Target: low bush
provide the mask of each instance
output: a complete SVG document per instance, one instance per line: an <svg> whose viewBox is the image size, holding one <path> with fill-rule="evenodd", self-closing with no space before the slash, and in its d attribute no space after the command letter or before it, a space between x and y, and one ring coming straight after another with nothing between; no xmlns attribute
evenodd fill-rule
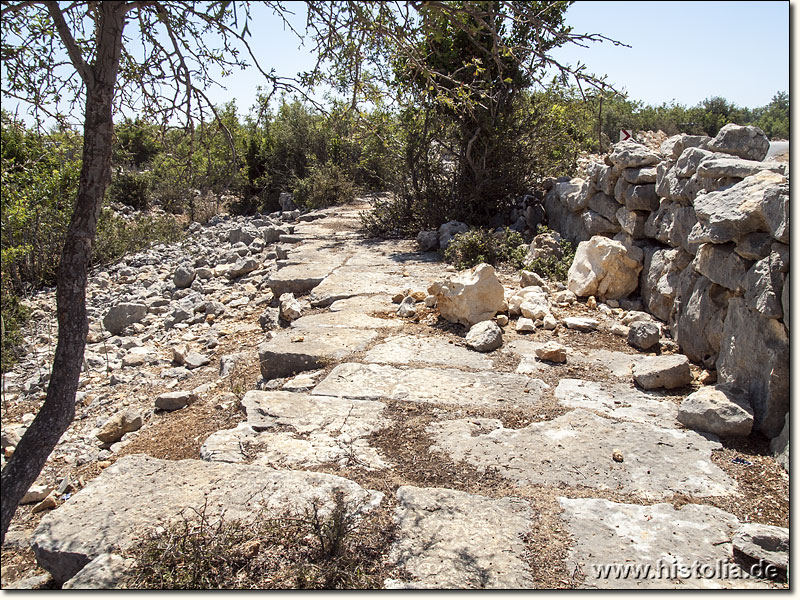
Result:
<svg viewBox="0 0 800 600"><path fill-rule="evenodd" d="M308 176L297 181L294 190L293 199L299 206L309 209L314 209L351 202L355 199L356 194L354 181L345 173L342 168L332 163L328 163L324 165L312 167Z"/></svg>
<svg viewBox="0 0 800 600"><path fill-rule="evenodd" d="M425 227L415 214L413 203L408 198L392 197L375 200L371 210L362 212L359 216L362 226L369 237L398 238L415 236L417 232Z"/></svg>
<svg viewBox="0 0 800 600"><path fill-rule="evenodd" d="M157 243L171 243L181 240L184 234L182 227L173 217L167 215L159 216L139 214L131 218L123 218L109 209L104 209L98 221L97 235L93 249L92 264L109 264L130 253L135 253Z"/></svg>
<svg viewBox="0 0 800 600"><path fill-rule="evenodd" d="M364 504L347 500L338 489L333 495L333 509L324 511L321 502L314 502L303 511L287 512L283 517L271 518L256 514L251 521L209 517L206 505L195 512L194 517L188 517L151 535L130 552L136 563L123 585L138 589L357 589L382 587L386 575L385 556L393 537L394 526L389 513L374 511L365 513Z"/></svg>
<svg viewBox="0 0 800 600"><path fill-rule="evenodd" d="M521 234L508 228L496 232L486 229L477 228L457 235L451 241L444 253L444 259L460 269L466 269L481 263L496 265L503 263L508 264L516 268L522 267L527 249Z"/></svg>
<svg viewBox="0 0 800 600"><path fill-rule="evenodd" d="M568 241L562 239L558 242L561 249L561 256L554 254L545 254L529 261L525 260L524 270L532 271L550 280L563 282L567 280L569 270L575 257L577 246ZM537 235L553 232L545 226L540 225L537 231Z"/></svg>
<svg viewBox="0 0 800 600"><path fill-rule="evenodd" d="M30 314L30 309L20 302L19 298L4 285L0 297L0 302L2 309L0 320L0 326L2 346L2 352L0 356L0 372L5 373L11 369L17 362L21 354L21 348L23 339L21 331Z"/></svg>
<svg viewBox="0 0 800 600"><path fill-rule="evenodd" d="M152 178L149 172L141 172L130 170L120 170L113 176L107 192L108 199L112 202L118 202L134 208L136 210L146 210L150 205L152 190Z"/></svg>

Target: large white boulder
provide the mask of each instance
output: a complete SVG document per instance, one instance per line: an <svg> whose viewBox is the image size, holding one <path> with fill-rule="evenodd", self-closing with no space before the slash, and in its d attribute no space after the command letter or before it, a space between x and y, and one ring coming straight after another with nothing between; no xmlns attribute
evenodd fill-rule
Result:
<svg viewBox="0 0 800 600"><path fill-rule="evenodd" d="M624 298L638 287L638 275L642 268L643 255L641 250L633 246L627 247L620 242L596 235L588 241L579 243L574 260L568 272L568 289L578 296L595 296L600 300Z"/></svg>
<svg viewBox="0 0 800 600"><path fill-rule="evenodd" d="M437 305L442 316L449 321L457 322L469 327L479 322L492 319L496 313L502 310L504 303L504 289L497 277L494 268L490 265L483 263L471 269L460 273L448 279L432 284L428 289L428 293L436 297Z"/></svg>

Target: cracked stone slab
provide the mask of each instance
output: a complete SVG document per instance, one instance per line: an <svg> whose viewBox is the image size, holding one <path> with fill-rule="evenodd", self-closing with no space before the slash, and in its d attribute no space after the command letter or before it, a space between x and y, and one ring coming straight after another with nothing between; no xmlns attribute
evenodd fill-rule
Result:
<svg viewBox="0 0 800 600"><path fill-rule="evenodd" d="M661 399L658 395L640 391L631 385L593 382L576 379L561 379L554 393L559 403L570 408L581 408L594 410L613 418L642 423L650 423L660 427L677 427L678 406L667 399Z"/></svg>
<svg viewBox="0 0 800 600"><path fill-rule="evenodd" d="M566 562L570 574L578 567L585 575L583 587L604 589L715 588L767 588L766 583L730 577L736 565L728 565L728 573L720 566L728 562L732 553L731 539L740 522L735 516L714 507L686 503L678 509L669 504L642 505L616 503L603 499L572 499L560 497L559 502L563 510L562 516L575 543L570 550ZM608 570L609 566L615 569L612 575Z"/></svg>
<svg viewBox="0 0 800 600"><path fill-rule="evenodd" d="M413 402L465 405L476 405L506 408L535 404L548 386L543 381L516 374L488 372L466 372L453 369L424 368L420 369L402 369L387 365L346 363L337 366L312 390L312 394L363 399L376 399L401 400Z"/></svg>
<svg viewBox="0 0 800 600"><path fill-rule="evenodd" d="M366 441L367 436L385 426L388 422L382 415L385 406L381 402L330 397L278 391L254 391L247 392L241 402L246 412L246 421L233 429L216 432L207 439L200 451L204 460L220 462L243 462L251 459L253 464L283 468L288 466L305 467L333 462L345 466L361 466L368 469L380 469L388 467L388 463Z"/></svg>
<svg viewBox="0 0 800 600"><path fill-rule="evenodd" d="M390 551L389 563L406 570L411 576L409 581L390 580L385 583L391 588L431 588L446 589L485 588L505 589L534 588L534 582L524 557L526 549L522 536L530 530L533 513L528 501L512 498L490 498L450 489L403 486L397 489L398 506L395 512L395 520L399 527L398 539Z"/></svg>
<svg viewBox="0 0 800 600"><path fill-rule="evenodd" d="M304 371L322 368L331 361L341 361L351 354L366 349L378 336L377 331L346 328L319 328L313 331L303 330L284 330L276 332L270 340L258 347L261 375L266 380L284 377Z"/></svg>
<svg viewBox="0 0 800 600"><path fill-rule="evenodd" d="M192 515L191 508L200 509L206 504L207 515L213 519L223 512L229 519L247 519L264 510L265 516L279 516L287 511L303 511L314 501L323 501L330 511L334 489L341 489L350 499L366 502L365 510L380 505L383 493L364 489L354 482L337 476L305 471L281 471L261 466L215 463L191 459L176 461L158 459L143 455L123 456L63 504L45 516L33 533L31 542L38 564L51 573L57 582L62 583L70 579L92 560L101 554L123 551L138 543L139 536L154 526L180 519L182 514Z"/></svg>
<svg viewBox="0 0 800 600"><path fill-rule="evenodd" d="M326 307L336 301L356 296L385 295L392 295L407 289L415 289L426 290L430 282L430 276L416 277L410 274L406 277L401 273L389 273L381 271L371 271L362 266L343 266L332 273L321 282L311 293L311 305L317 307Z"/></svg>
<svg viewBox="0 0 800 600"><path fill-rule="evenodd" d="M358 311L344 311L326 312L303 316L292 322L292 328L297 329L315 330L317 328L341 328L364 329L398 328L403 326L403 320L395 318L382 318L370 316Z"/></svg>
<svg viewBox="0 0 800 600"><path fill-rule="evenodd" d="M492 360L464 347L449 343L442 338L428 337L421 338L412 336L402 335L389 338L371 349L365 356L365 362L389 364L406 364L412 362L416 362L457 368L462 367L479 370L489 370L493 368Z"/></svg>
<svg viewBox="0 0 800 600"><path fill-rule="evenodd" d="M533 423L521 429L506 429L497 419L462 419L433 423L426 429L436 442L432 448L446 453L456 462L464 460L483 470L493 467L501 475L521 485L568 485L633 494L649 499L661 499L677 493L700 497L737 494L736 483L711 461L711 451L722 447L715 437L694 432L661 428L645 423L619 422L577 409L550 421ZM622 452L623 462L612 460L612 452L615 448Z"/></svg>
<svg viewBox="0 0 800 600"><path fill-rule="evenodd" d="M578 353L576 359L588 366L599 366L608 370L613 376L626 379L632 377L632 372L633 368L643 356L614 351L600 350L588 350Z"/></svg>
<svg viewBox="0 0 800 600"><path fill-rule="evenodd" d="M342 256L337 258L328 257L325 261L314 261L290 264L279 269L269 277L268 284L274 296L278 298L281 294L289 292L298 295L305 294L316 287L337 268L342 265L346 257Z"/></svg>
<svg viewBox="0 0 800 600"><path fill-rule="evenodd" d="M621 378L632 378L632 368L642 356L615 351L599 350L589 350L579 351L572 348L567 348L567 364L580 364L590 369L603 368L609 371L613 376ZM515 340L507 345L507 349L523 357L517 369L517 373L530 374L541 373L552 367L536 359L536 350L544 345L544 343L525 340Z"/></svg>
<svg viewBox="0 0 800 600"><path fill-rule="evenodd" d="M373 296L355 296L335 301L327 309L332 312L359 312L363 314L374 312L386 313L389 312L396 312L398 306L392 302L391 296L387 295L375 295Z"/></svg>

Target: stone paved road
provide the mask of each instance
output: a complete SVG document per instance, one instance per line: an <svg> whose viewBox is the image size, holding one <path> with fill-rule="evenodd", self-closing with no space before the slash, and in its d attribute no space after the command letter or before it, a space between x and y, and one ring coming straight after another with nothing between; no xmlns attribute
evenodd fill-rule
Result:
<svg viewBox="0 0 800 600"><path fill-rule="evenodd" d="M402 572L385 583L391 588L513 588L566 587L639 588L768 587L767 582L692 575L688 578L608 575L597 570L608 564L654 565L664 558L712 565L732 557L731 539L740 519L708 503L738 501L741 486L711 458L722 446L716 438L684 429L676 422L676 396L637 390L629 373L638 353L607 329L621 314L601 314L582 305L550 306L555 317L591 316L601 322L598 331L580 334L559 327L525 336L514 331L514 318L505 328L505 345L485 355L466 348L463 328L450 327L419 301L415 318L400 319L393 295L420 292L449 273L433 254L416 253L410 242L363 240L358 233L358 209L345 208L315 221L299 223L292 234L302 242L282 245L289 255L267 274L276 295L289 291L304 295L307 315L273 332L261 352L261 372L268 378L244 396L241 423L208 436L199 452L205 461L175 461L127 456L42 520L32 539L37 556L62 582L108 549L124 550L137 523L171 519L188 503L205 496L241 515L267 497L249 476L277 488L285 479L288 491L270 502L298 502L313 492L344 484L348 492L393 507L399 535L389 558ZM567 345L567 365L556 365L535 359L535 346L553 339ZM258 310L244 311L243 321L258 324ZM520 289L519 281L504 274L505 289ZM388 497L372 487L387 481Z"/></svg>

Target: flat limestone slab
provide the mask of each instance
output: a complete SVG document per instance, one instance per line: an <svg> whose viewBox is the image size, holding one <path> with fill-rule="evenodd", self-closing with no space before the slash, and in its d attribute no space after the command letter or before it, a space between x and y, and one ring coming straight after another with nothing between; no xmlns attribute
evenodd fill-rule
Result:
<svg viewBox="0 0 800 600"><path fill-rule="evenodd" d="M403 276L402 272L392 273L379 270L371 271L362 266L343 266L332 273L321 282L313 291L310 298L312 306L319 307L326 307L336 301L356 296L385 295L393 295L408 289L427 290L431 277L425 277Z"/></svg>
<svg viewBox="0 0 800 600"><path fill-rule="evenodd" d="M735 579L732 575L736 566L732 564L724 566L732 555L731 539L740 522L734 515L713 507L687 503L677 510L670 504L657 504L650 506L614 503L603 499L578 499L558 498L563 511L562 517L576 543L570 550L567 560L568 571L572 573L577 565L586 577L583 587L605 589L639 589L768 588L765 583L754 580Z"/></svg>
<svg viewBox="0 0 800 600"><path fill-rule="evenodd" d="M273 337L258 348L261 374L265 380L284 377L305 371L323 368L326 362L343 360L350 354L363 350L378 337L377 331L346 328L319 328L313 331L303 330L283 330L275 333Z"/></svg>
<svg viewBox="0 0 800 600"><path fill-rule="evenodd" d="M365 362L389 364L404 364L416 362L457 368L461 367L480 370L489 370L493 368L493 361L485 356L461 346L449 343L444 338L426 337L422 338L403 335L389 338L384 342L373 347L365 356Z"/></svg>
<svg viewBox="0 0 800 600"><path fill-rule="evenodd" d="M212 518L224 511L227 518L251 518L261 509L268 515L277 516L288 510L304 510L315 498L329 503L334 489L342 489L349 498L368 501L370 506L376 506L382 501L383 493L366 490L350 480L327 474L302 471L280 471L260 466L214 463L197 460L168 461L141 455L129 455L121 458L61 506L45 516L32 535L31 542L38 563L52 574L57 582L67 581L99 554L127 549L137 542L137 537L156 525L178 519L184 510L191 516L190 508L200 509L207 501L207 514Z"/></svg>
<svg viewBox="0 0 800 600"><path fill-rule="evenodd" d="M370 469L386 468L388 464L364 438L388 424L382 416L385 407L381 402L319 396L281 391L253 391L248 392L241 401L247 414L246 421L234 429L216 432L209 437L200 449L204 460L223 462L242 462L250 458L253 464L283 468L288 466L305 467L333 462L346 466L360 466Z"/></svg>
<svg viewBox="0 0 800 600"><path fill-rule="evenodd" d="M581 408L594 410L613 418L642 423L648 423L662 427L677 427L678 406L669 400L662 400L659 396L640 391L631 385L593 382L576 379L561 379L554 393L559 403L570 408Z"/></svg>
<svg viewBox="0 0 800 600"><path fill-rule="evenodd" d="M578 364L590 369L603 368L607 370L613 375L620 378L631 378L633 367L641 357L640 355L623 353L623 352L600 350L589 350L579 351L572 348L567 348L567 364ZM505 348L523 357L517 369L517 373L532 374L542 373L553 367L536 359L535 349L542 347L545 343L526 340L513 340Z"/></svg>
<svg viewBox="0 0 800 600"><path fill-rule="evenodd" d="M393 303L391 297L387 295L376 295L372 296L355 296L335 301L327 309L332 312L359 312L365 314L373 312L380 312L397 311L398 305Z"/></svg>
<svg viewBox="0 0 800 600"><path fill-rule="evenodd" d="M403 321L398 318L380 318L367 315L362 312L353 310L347 311L326 312L304 316L292 322L292 329L299 329L314 330L318 328L342 328L365 329L399 328L403 326Z"/></svg>
<svg viewBox="0 0 800 600"><path fill-rule="evenodd" d="M269 279L268 284L272 291L274 296L278 297L284 293L290 292L297 295L307 293L316 287L332 272L343 264L346 256L327 255L323 261L314 261L291 264L277 270Z"/></svg>
<svg viewBox="0 0 800 600"><path fill-rule="evenodd" d="M562 484L635 494L648 499L660 499L680 493L697 497L736 494L736 483L711 461L711 450L721 448L720 444L694 432L665 429L642 423L614 421L577 408L551 421L533 423L522 429L505 429L497 419L463 419L433 423L426 429L435 441L434 449L446 452L456 461L465 460L482 469L493 467L502 475L522 485L557 485ZM620 463L612 460L612 451L618 448L625 459Z"/></svg>
<svg viewBox="0 0 800 600"><path fill-rule="evenodd" d="M391 240L385 240L380 242L369 242L369 252L359 251L348 259L345 266L350 267L366 267L377 268L384 271L400 271L410 268L417 272L423 272L435 274L441 272L442 267L440 258L434 253L421 253L414 251L407 251L417 246L414 242Z"/></svg>
<svg viewBox="0 0 800 600"><path fill-rule="evenodd" d="M404 486L397 489L398 508L395 513L395 519L399 526L398 539L390 553L390 563L403 568L412 576L410 581L389 580L385 583L391 588L424 588L455 589L476 588L513 589L534 587L529 568L524 559L525 547L522 537L531 527L532 511L527 501L513 498L496 499L443 488L423 488Z"/></svg>
<svg viewBox="0 0 800 600"><path fill-rule="evenodd" d="M312 390L312 394L374 400L385 399L418 402L463 405L477 405L507 408L536 403L547 385L542 381L515 374L487 372L472 373L451 369L424 368L420 369L401 369L386 365L346 363L337 366Z"/></svg>
<svg viewBox="0 0 800 600"><path fill-rule="evenodd" d="M643 356L614 351L600 350L588 350L578 353L576 359L589 366L599 366L605 368L613 375L620 378L631 379L633 368Z"/></svg>

